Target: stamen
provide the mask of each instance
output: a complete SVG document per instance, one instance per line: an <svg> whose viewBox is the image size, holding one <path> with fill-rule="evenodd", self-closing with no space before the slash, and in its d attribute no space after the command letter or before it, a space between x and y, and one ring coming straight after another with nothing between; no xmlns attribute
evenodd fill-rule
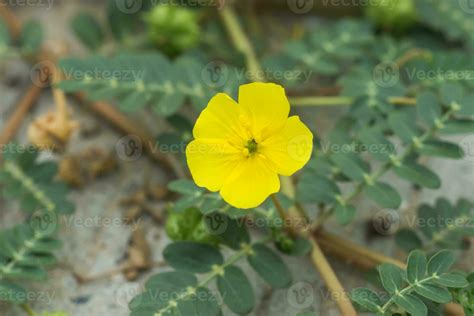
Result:
<svg viewBox="0 0 474 316"><path fill-rule="evenodd" d="M249 154L253 154L253 153L257 152L258 146L257 142L253 139L250 139L245 147L246 148L248 149L249 153Z"/></svg>

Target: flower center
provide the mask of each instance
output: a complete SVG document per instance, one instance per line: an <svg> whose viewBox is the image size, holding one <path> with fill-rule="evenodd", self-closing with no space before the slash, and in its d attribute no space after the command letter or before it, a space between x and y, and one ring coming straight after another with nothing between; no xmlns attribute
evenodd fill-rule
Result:
<svg viewBox="0 0 474 316"><path fill-rule="evenodd" d="M247 145L245 146L248 150L249 154L253 154L253 153L257 152L258 146L257 142L253 139L249 139L251 140L248 140Z"/></svg>

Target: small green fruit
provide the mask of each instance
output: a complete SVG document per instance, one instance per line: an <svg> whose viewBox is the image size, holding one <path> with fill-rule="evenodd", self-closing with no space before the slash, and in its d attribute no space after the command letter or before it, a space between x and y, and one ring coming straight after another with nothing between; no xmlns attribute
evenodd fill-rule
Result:
<svg viewBox="0 0 474 316"><path fill-rule="evenodd" d="M168 236L173 240L177 241L184 240L205 243L217 246L218 242L216 236L210 234L204 221L203 220L203 216L197 208L190 208L180 212L171 211L168 216L165 229Z"/></svg>
<svg viewBox="0 0 474 316"><path fill-rule="evenodd" d="M377 25L391 30L397 33L403 32L415 24L417 17L416 7L414 0L379 0L377 1L371 1L369 6L366 9L366 15Z"/></svg>
<svg viewBox="0 0 474 316"><path fill-rule="evenodd" d="M150 39L152 43L169 55L175 55L194 47L198 43L199 39L200 29L196 12L190 9L171 4L159 4L152 9L145 17L145 21L148 26Z"/></svg>

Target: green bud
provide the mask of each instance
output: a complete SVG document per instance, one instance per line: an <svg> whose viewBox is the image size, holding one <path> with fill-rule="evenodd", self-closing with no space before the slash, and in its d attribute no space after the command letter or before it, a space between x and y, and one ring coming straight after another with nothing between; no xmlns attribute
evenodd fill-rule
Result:
<svg viewBox="0 0 474 316"><path fill-rule="evenodd" d="M414 25L417 19L417 14L414 0L382 0L371 3L366 9L366 15L376 24L381 27L390 29L396 33L401 33Z"/></svg>
<svg viewBox="0 0 474 316"><path fill-rule="evenodd" d="M165 228L167 235L174 241L185 240L206 243L213 245L218 245L218 240L214 235L210 234L203 220L203 216L198 208L189 208L184 211L180 212L171 211L168 216Z"/></svg>
<svg viewBox="0 0 474 316"><path fill-rule="evenodd" d="M175 55L192 48L197 45L199 39L200 29L196 12L190 9L171 4L159 4L153 8L145 16L145 21L148 25L150 41L168 55Z"/></svg>

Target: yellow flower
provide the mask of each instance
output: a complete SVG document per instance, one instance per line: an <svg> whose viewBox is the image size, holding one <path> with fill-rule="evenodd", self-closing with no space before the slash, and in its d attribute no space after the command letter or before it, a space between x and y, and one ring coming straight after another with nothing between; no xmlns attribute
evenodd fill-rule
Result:
<svg viewBox="0 0 474 316"><path fill-rule="evenodd" d="M305 165L311 156L313 136L310 130L300 120L298 116L288 117L290 108L283 87L270 83L253 83L240 86L238 103L222 92L214 96L198 118L193 130L194 139L186 148L187 163L195 183L199 186L214 192L220 191L220 194L227 203L235 207L245 209L258 207L269 195L280 191L280 181L278 175L290 176Z"/></svg>

